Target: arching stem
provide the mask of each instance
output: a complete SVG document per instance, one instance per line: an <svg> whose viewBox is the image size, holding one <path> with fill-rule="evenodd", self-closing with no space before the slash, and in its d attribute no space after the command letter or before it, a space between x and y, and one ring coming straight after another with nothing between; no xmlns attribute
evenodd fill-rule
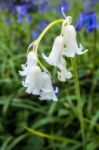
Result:
<svg viewBox="0 0 99 150"><path fill-rule="evenodd" d="M40 35L38 39L36 40L35 53L38 59L38 62L42 69L46 69L45 68L41 62L40 61L38 57L38 47L45 34L49 31L49 29L56 25L56 24L61 23L65 20L64 19L61 19L54 21L47 26Z"/></svg>

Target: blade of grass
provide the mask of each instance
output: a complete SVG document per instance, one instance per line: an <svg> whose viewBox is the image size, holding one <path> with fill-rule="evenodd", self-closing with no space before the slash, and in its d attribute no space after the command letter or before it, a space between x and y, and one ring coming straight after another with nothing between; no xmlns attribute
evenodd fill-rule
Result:
<svg viewBox="0 0 99 150"><path fill-rule="evenodd" d="M32 134L34 134L43 138L52 139L50 140L55 140L59 141L66 142L74 144L80 144L80 142L75 140L70 139L65 137L59 137L55 135L46 134L46 133L39 131L37 131L24 125L22 127Z"/></svg>

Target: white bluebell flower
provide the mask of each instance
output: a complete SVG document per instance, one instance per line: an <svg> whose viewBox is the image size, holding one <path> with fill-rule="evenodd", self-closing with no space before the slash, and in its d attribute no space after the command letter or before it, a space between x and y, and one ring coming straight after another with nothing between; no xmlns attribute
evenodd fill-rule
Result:
<svg viewBox="0 0 99 150"><path fill-rule="evenodd" d="M25 77L25 79L26 80L22 81L22 85L26 88L26 92L30 94L37 95L39 95L41 100L52 100L56 101L57 99L56 94L55 96L55 92L52 85L51 77L48 71L47 70L41 71L40 67L38 65L38 61L36 56L34 52L32 50L27 56L27 61L25 65L22 65L22 69L24 70L20 71L19 72L20 75Z"/></svg>
<svg viewBox="0 0 99 150"><path fill-rule="evenodd" d="M34 67L31 67L27 75L26 76L25 81L22 82L22 85L26 88L26 92L30 94L39 95L40 93L42 81L41 77L42 73L40 67L36 66L32 66Z"/></svg>
<svg viewBox="0 0 99 150"><path fill-rule="evenodd" d="M66 81L66 79L70 79L71 77L71 76L72 75L67 73L69 72L66 68L66 64L65 60L62 55L63 54L64 44L64 40L62 36L60 36L62 35L58 36L55 38L52 50L49 56L50 57L45 56L45 54L42 54L43 57L47 63L56 67L60 70L58 73L58 79L61 81ZM70 75L70 77L68 76L69 75Z"/></svg>
<svg viewBox="0 0 99 150"><path fill-rule="evenodd" d="M61 61L62 51L64 47L63 42L63 38L60 34L60 36L57 36L54 41L51 53L50 54L48 57L44 54L42 54L43 57L48 64L58 67L60 65Z"/></svg>
<svg viewBox="0 0 99 150"><path fill-rule="evenodd" d="M58 100L56 96L55 92L53 88L50 74L46 72L42 72L42 86L40 96L40 100L50 100L57 101Z"/></svg>
<svg viewBox="0 0 99 150"><path fill-rule="evenodd" d="M34 52L32 51L30 51L27 56L27 60L25 64L22 64L22 69L24 70L20 71L19 72L21 76L26 76L27 75L29 71L32 66L37 65L37 59Z"/></svg>
<svg viewBox="0 0 99 150"><path fill-rule="evenodd" d="M29 93L31 93L35 95L39 95L41 87L41 70L37 65L37 59L35 53L32 51L28 53L27 57L27 61L25 65L22 65L22 69L24 70L20 71L19 70L19 74L22 76L25 76L25 81L22 81L22 85L26 88L26 92Z"/></svg>
<svg viewBox="0 0 99 150"><path fill-rule="evenodd" d="M64 44L65 48L63 52L63 56L64 55L68 57L74 57L76 53L77 54L80 55L85 53L89 50L84 50L84 49L81 44L78 45L76 38L76 31L74 26L72 25L65 25L63 29L62 34L64 38Z"/></svg>

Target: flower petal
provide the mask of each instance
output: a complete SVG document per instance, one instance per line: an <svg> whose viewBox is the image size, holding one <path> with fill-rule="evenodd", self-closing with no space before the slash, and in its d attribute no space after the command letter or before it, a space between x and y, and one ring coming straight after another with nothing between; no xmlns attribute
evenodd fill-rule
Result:
<svg viewBox="0 0 99 150"><path fill-rule="evenodd" d="M57 36L54 41L53 47L51 52L48 58L46 55L42 54L43 57L47 63L54 66L58 66L59 63L60 65L60 59L62 54L63 46L64 48L63 41L63 37L61 36Z"/></svg>
<svg viewBox="0 0 99 150"><path fill-rule="evenodd" d="M21 76L25 76L26 75L26 71L22 70L24 71L19 71L19 73Z"/></svg>
<svg viewBox="0 0 99 150"><path fill-rule="evenodd" d="M66 69L63 69L65 70L61 70L60 73L58 70L57 74L58 72L58 79L63 82L67 81L65 80L67 79L71 79L72 77L72 73Z"/></svg>
<svg viewBox="0 0 99 150"><path fill-rule="evenodd" d="M87 50L83 50L83 48L82 44L79 44L80 47L78 49L76 53L79 55L81 55L87 52L89 50L85 49Z"/></svg>
<svg viewBox="0 0 99 150"><path fill-rule="evenodd" d="M68 57L74 57L76 53L77 54L80 55L85 53L89 50L82 51L83 49L82 45L80 43L80 48L78 45L76 38L76 31L74 26L72 25L68 25L64 27L63 32L64 40L64 44L66 47L67 48L63 50L63 55L67 56Z"/></svg>
<svg viewBox="0 0 99 150"><path fill-rule="evenodd" d="M56 97L54 89L53 90L51 79L49 74L45 72L42 72L42 86L40 95L40 99L43 100L51 100L56 101L57 99L57 97Z"/></svg>

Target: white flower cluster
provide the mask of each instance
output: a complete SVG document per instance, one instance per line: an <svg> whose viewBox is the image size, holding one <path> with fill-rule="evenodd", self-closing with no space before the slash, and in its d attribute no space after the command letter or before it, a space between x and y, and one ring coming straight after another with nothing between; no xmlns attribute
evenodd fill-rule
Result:
<svg viewBox="0 0 99 150"><path fill-rule="evenodd" d="M71 57L75 57L76 54L80 55L85 53L88 51L86 50L83 51L83 48L81 44L78 45L76 39L76 31L73 25L71 25L72 19L71 17L66 17L66 18L63 23L62 28L61 35L60 35L55 38L51 53L50 54L48 57L43 53L42 55L45 61L49 64L54 66L58 68L59 71L57 71L59 81L65 82L67 79L71 79L72 78L72 74L66 67L66 62L63 56ZM57 87L55 92L52 85L51 77L50 73L46 70L42 71L40 67L38 65L38 60L36 56L34 51L32 51L28 53L27 57L27 61L25 65L21 65L23 70L19 72L21 76L25 76L25 81L22 81L22 85L26 88L26 92L29 93L36 95L39 95L39 99L42 100L50 100L57 101L57 98L55 93L58 91ZM31 44L35 44L34 42ZM29 49L31 46L30 44Z"/></svg>
<svg viewBox="0 0 99 150"><path fill-rule="evenodd" d="M89 50L84 50L83 52L83 48L81 44L78 46L76 39L76 31L74 26L72 24L71 26L72 19L69 15L64 22L61 35L56 37L54 42L52 50L48 58L45 54L42 54L43 57L47 63L56 67L61 71L59 72L58 73L58 78L59 80L64 82L65 81L67 80L65 79L70 79L72 76L71 72L66 69L66 62L64 58L62 57L65 56L70 57L74 57L76 53L77 54L80 55L85 53Z"/></svg>
<svg viewBox="0 0 99 150"><path fill-rule="evenodd" d="M46 70L42 72L39 66L38 67L38 62L35 54L32 50L27 56L27 61L25 65L22 65L22 69L24 70L20 71L19 72L19 73L21 76L25 76L25 81L22 81L22 85L26 88L26 92L30 94L37 95L41 96L38 98L41 100L49 100L53 99L51 100L57 101L57 96L56 98L55 92L52 85L51 78L51 77L48 71ZM57 88L56 91L57 93Z"/></svg>

